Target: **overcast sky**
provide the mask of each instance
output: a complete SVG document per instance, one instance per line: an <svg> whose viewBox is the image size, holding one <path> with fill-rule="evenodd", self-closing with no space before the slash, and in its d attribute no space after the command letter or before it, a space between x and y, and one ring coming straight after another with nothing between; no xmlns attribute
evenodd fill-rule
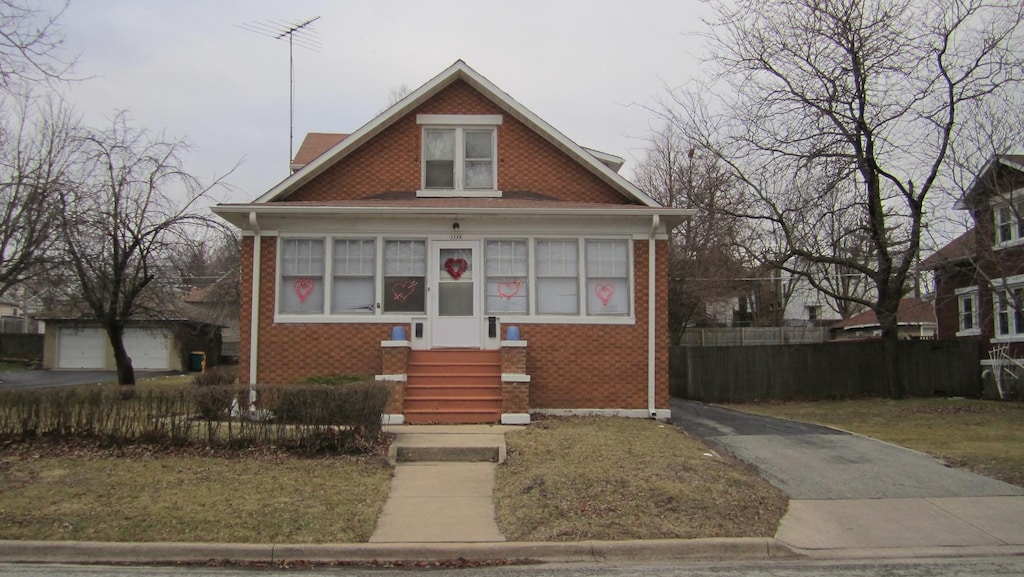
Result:
<svg viewBox="0 0 1024 577"><path fill-rule="evenodd" d="M206 180L245 160L229 181L238 189L220 196L223 202L248 202L288 175L289 44L237 27L246 24L322 17L311 27L322 46L318 53L295 46L295 149L307 132L353 132L387 106L390 91L404 84L413 90L460 58L578 144L627 158L623 174L630 176L656 118L637 104L651 104L664 93L664 87L684 84L698 75L701 42L690 33L701 30L699 0L643 0L629 3L603 0L325 1L234 0L212 1L72 0L61 20L67 54L79 56L74 75L85 79L64 90L87 124L102 127L117 109L129 110L134 126L188 140L192 146L187 169Z"/></svg>

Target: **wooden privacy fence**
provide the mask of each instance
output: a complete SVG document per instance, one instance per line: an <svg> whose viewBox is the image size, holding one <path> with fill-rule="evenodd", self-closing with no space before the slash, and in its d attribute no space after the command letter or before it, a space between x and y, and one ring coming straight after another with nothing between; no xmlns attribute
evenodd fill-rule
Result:
<svg viewBox="0 0 1024 577"><path fill-rule="evenodd" d="M771 346L725 347L672 347L670 353L670 386L672 396L705 402L747 402L760 400L815 399L889 395L884 385L882 343L874 341ZM936 395L978 397L982 391L979 342L976 338L944 341L900 341L898 353L900 372L907 394L913 396L931 396Z"/></svg>
<svg viewBox="0 0 1024 577"><path fill-rule="evenodd" d="M33 359L41 359L43 355L43 351L44 335L38 334L6 334L0 333L0 358Z"/></svg>

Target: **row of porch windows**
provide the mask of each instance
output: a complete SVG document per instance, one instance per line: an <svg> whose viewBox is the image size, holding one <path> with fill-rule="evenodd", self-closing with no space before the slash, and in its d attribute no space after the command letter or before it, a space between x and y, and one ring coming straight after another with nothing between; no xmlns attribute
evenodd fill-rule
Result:
<svg viewBox="0 0 1024 577"><path fill-rule="evenodd" d="M629 242L621 239L537 239L532 241L534 270L530 271L530 240L487 240L484 245L485 310L487 314L522 315L579 315L582 307L587 315L628 315L630 282ZM425 240L384 240L381 267L377 261L377 239L349 239L295 238L281 240L280 284L278 309L281 314L374 314L379 308L385 313L425 313L428 253ZM473 279L472 258L463 259L455 281ZM436 274L453 276L442 261Z"/></svg>

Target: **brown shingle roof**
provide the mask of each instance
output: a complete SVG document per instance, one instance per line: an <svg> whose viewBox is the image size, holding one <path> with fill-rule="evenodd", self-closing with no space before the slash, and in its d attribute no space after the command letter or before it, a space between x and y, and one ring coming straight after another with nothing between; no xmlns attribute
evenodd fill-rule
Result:
<svg viewBox="0 0 1024 577"><path fill-rule="evenodd" d="M903 325L936 324L935 312L932 303L909 297L900 301L897 314L897 325ZM877 326L879 323L875 311L869 310L833 324L831 328L836 329L861 326Z"/></svg>
<svg viewBox="0 0 1024 577"><path fill-rule="evenodd" d="M319 156L346 138L349 134L337 133L322 133L312 132L307 134L303 141L292 162L293 169L297 169L311 162Z"/></svg>
<svg viewBox="0 0 1024 577"><path fill-rule="evenodd" d="M976 247L976 232L974 226L965 233L939 249L928 257L921 263L920 268L924 270L928 270L937 268L942 265L951 263L971 258L975 255Z"/></svg>

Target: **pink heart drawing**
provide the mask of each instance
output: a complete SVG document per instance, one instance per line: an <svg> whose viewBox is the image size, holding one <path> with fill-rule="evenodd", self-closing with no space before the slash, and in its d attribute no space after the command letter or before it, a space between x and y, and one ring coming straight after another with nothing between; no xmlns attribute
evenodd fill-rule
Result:
<svg viewBox="0 0 1024 577"><path fill-rule="evenodd" d="M522 280L517 280L511 281L503 281L498 283L497 290L499 298L502 298L510 300L520 292Z"/></svg>
<svg viewBox="0 0 1024 577"><path fill-rule="evenodd" d="M445 268L449 275L455 280L459 280L461 277L468 269L469 263L463 258L448 258L445 262Z"/></svg>
<svg viewBox="0 0 1024 577"><path fill-rule="evenodd" d="M614 294L615 290L615 286L610 283L603 283L595 286L594 290L595 294L599 299L604 307L607 307L609 302Z"/></svg>
<svg viewBox="0 0 1024 577"><path fill-rule="evenodd" d="M293 281L293 288L301 303L305 303L308 298L312 293L315 287L314 280L307 278L300 278Z"/></svg>
<svg viewBox="0 0 1024 577"><path fill-rule="evenodd" d="M395 301L404 302L414 293L418 285L417 280L404 280L406 281L397 282L391 286L392 295Z"/></svg>

